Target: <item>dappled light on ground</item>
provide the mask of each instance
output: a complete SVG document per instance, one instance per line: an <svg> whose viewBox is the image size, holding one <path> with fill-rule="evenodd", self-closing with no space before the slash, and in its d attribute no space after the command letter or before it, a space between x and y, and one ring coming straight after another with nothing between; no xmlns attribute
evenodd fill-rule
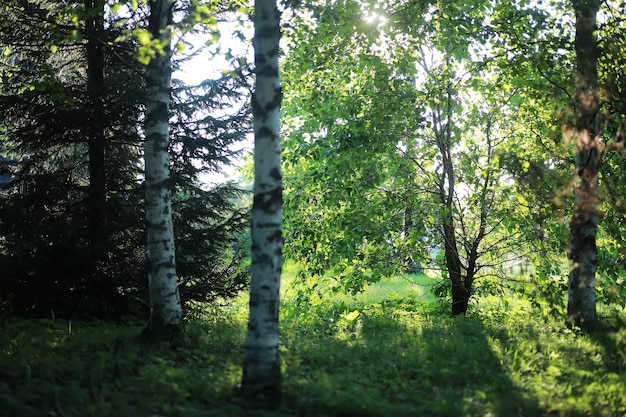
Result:
<svg viewBox="0 0 626 417"><path fill-rule="evenodd" d="M282 300L281 353L283 376L283 401L272 411L252 410L238 394L243 358L243 340L247 299L242 297L227 307L213 307L187 321L185 340L175 345L145 346L136 341L142 326L43 320L8 321L0 335L0 402L11 416L51 415L114 416L437 416L620 416L626 414L625 344L623 334L612 330L585 336L537 309L520 296L478 297L468 317L450 317L448 306L433 296L404 296L397 291L400 280L374 285L375 291L356 295L332 294L309 305L288 296ZM612 311L611 320L618 324L623 312Z"/></svg>

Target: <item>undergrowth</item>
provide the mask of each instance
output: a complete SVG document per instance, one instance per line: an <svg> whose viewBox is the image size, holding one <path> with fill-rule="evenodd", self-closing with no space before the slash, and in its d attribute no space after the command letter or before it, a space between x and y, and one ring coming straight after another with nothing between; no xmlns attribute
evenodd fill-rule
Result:
<svg viewBox="0 0 626 417"><path fill-rule="evenodd" d="M560 318L554 318L522 298L513 295L476 299L467 317L449 317L449 306L428 294L425 277L405 277L383 283L355 297L338 294L309 299L309 304L296 301L286 290L281 307L281 356L283 372L283 399L274 411L251 410L236 392L240 381L247 306L244 296L231 306L213 307L187 321L184 340L176 345L145 345L137 339L144 323L120 325L101 322L82 323L56 320L5 319L0 336L0 416L418 416L626 416L626 331L622 328L624 309L614 306L600 310L608 329L587 335L567 328Z"/></svg>

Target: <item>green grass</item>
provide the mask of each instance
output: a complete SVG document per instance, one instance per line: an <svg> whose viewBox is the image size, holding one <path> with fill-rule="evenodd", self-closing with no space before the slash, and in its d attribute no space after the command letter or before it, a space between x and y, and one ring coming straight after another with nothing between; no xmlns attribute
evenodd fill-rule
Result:
<svg viewBox="0 0 626 417"><path fill-rule="evenodd" d="M587 335L566 329L561 321L535 310L527 300L514 297L486 297L473 303L470 316L450 318L447 306L428 294L429 278L422 276L400 277L368 287L364 293L355 296L338 294L313 298L306 305L289 296L297 289L292 280L296 267L287 266L281 316L281 344L284 397L273 411L251 410L235 391L241 378L246 303L244 296L232 306L212 309L188 322L184 341L174 347L166 344L147 346L138 342L141 324L80 323L54 320L6 320L0 334L0 416L407 416L626 416L626 331L606 331ZM623 308L602 309L604 321L616 324L625 318Z"/></svg>
<svg viewBox="0 0 626 417"><path fill-rule="evenodd" d="M365 286L364 290L360 293L349 296L339 293L334 293L329 282L333 280L330 273L322 277L309 280L308 288L312 287L311 282L317 283L316 289L309 296L322 294L324 301L341 301L348 298L359 303L375 303L394 298L398 299L413 298L417 299L423 304L428 304L439 300L431 293L430 289L438 280L423 274L407 274L400 276L384 278L377 282ZM282 280L282 299L289 299L297 297L298 291L302 289L302 285L297 277L301 268L298 263L289 262L284 265Z"/></svg>
<svg viewBox="0 0 626 417"><path fill-rule="evenodd" d="M406 275L384 279L365 288L363 293L359 295L358 300L364 303L377 303L387 299L398 298L415 298L424 303L428 303L437 300L430 291L430 287L434 284L435 281L423 274L406 274Z"/></svg>

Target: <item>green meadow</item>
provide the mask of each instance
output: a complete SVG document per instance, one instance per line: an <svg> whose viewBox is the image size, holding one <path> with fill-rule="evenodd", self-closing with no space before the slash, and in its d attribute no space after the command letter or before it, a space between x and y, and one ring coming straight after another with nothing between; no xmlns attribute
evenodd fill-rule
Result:
<svg viewBox="0 0 626 417"><path fill-rule="evenodd" d="M48 319L29 320L4 317L0 338L0 415L5 416L390 416L626 416L626 331L622 326L626 314L620 308L599 306L604 329L588 335L566 327L563 321L516 293L477 296L467 317L450 317L449 306L430 292L434 280L424 275L409 275L382 281L355 295L318 292L306 300L294 298L299 286L294 278L298 268L289 264L285 272L281 313L281 355L283 370L283 395L272 410L254 410L239 395L247 307L245 296L227 305L210 307L188 318L184 338L176 344L143 344L138 338L143 323L130 319L126 323L76 322Z"/></svg>

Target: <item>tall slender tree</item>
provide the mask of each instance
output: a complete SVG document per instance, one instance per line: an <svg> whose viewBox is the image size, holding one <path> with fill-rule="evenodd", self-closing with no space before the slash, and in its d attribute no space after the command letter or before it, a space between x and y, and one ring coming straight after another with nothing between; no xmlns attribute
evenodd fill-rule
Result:
<svg viewBox="0 0 626 417"><path fill-rule="evenodd" d="M106 251L107 231L106 188L105 161L105 119L103 101L105 74L105 59L103 47L104 21L104 0L85 0L84 4L86 16L85 28L87 67L87 92L90 102L88 130L89 180L90 238L92 258L97 259L102 258Z"/></svg>
<svg viewBox="0 0 626 417"><path fill-rule="evenodd" d="M148 259L151 315L147 331L155 335L174 333L182 331L182 312L176 274L175 249L171 205L171 193L168 150L169 136L169 109L171 90L171 44L174 0L150 0L149 30L154 42L154 53L146 69L146 97L145 130L146 137L145 154L146 217L148 240Z"/></svg>
<svg viewBox="0 0 626 417"><path fill-rule="evenodd" d="M441 105L432 106L432 126L436 144L438 149L442 167L438 177L437 184L439 200L442 206L441 233L443 240L445 263L451 285L452 301L452 315L464 314L467 309L470 291L468 287L464 285L464 278L462 274L462 264L458 249L456 225L454 210L455 201L457 197L456 190L457 185L456 180L457 175L453 160L453 138L452 127L453 119L452 115L456 104L451 85L447 84ZM446 73L451 63L446 62Z"/></svg>
<svg viewBox="0 0 626 417"><path fill-rule="evenodd" d="M573 0L576 22L575 46L577 67L576 76L576 91L574 120L571 128L565 130L566 139L575 139L576 155L575 164L577 179L574 192L574 208L570 224L569 258L571 265L568 282L568 301L567 316L572 324L591 328L597 323L595 287L597 264L597 253L596 238L599 221L599 205L600 201L598 189L599 172L602 154L598 115L599 108L598 75L597 66L599 51L594 32L596 28L596 17L600 2L596 0Z"/></svg>
<svg viewBox="0 0 626 417"><path fill-rule="evenodd" d="M254 195L251 226L252 240L251 256L252 264L252 273L250 293L250 311L245 346L246 353L242 386L243 393L251 397L266 398L270 403L281 396L281 377L278 344L279 340L278 325L280 279L282 268L282 197L283 185L280 164L280 107L282 99L279 71L280 16L275 0L256 0L254 16L255 35L254 40L256 85L252 100L254 123Z"/></svg>

